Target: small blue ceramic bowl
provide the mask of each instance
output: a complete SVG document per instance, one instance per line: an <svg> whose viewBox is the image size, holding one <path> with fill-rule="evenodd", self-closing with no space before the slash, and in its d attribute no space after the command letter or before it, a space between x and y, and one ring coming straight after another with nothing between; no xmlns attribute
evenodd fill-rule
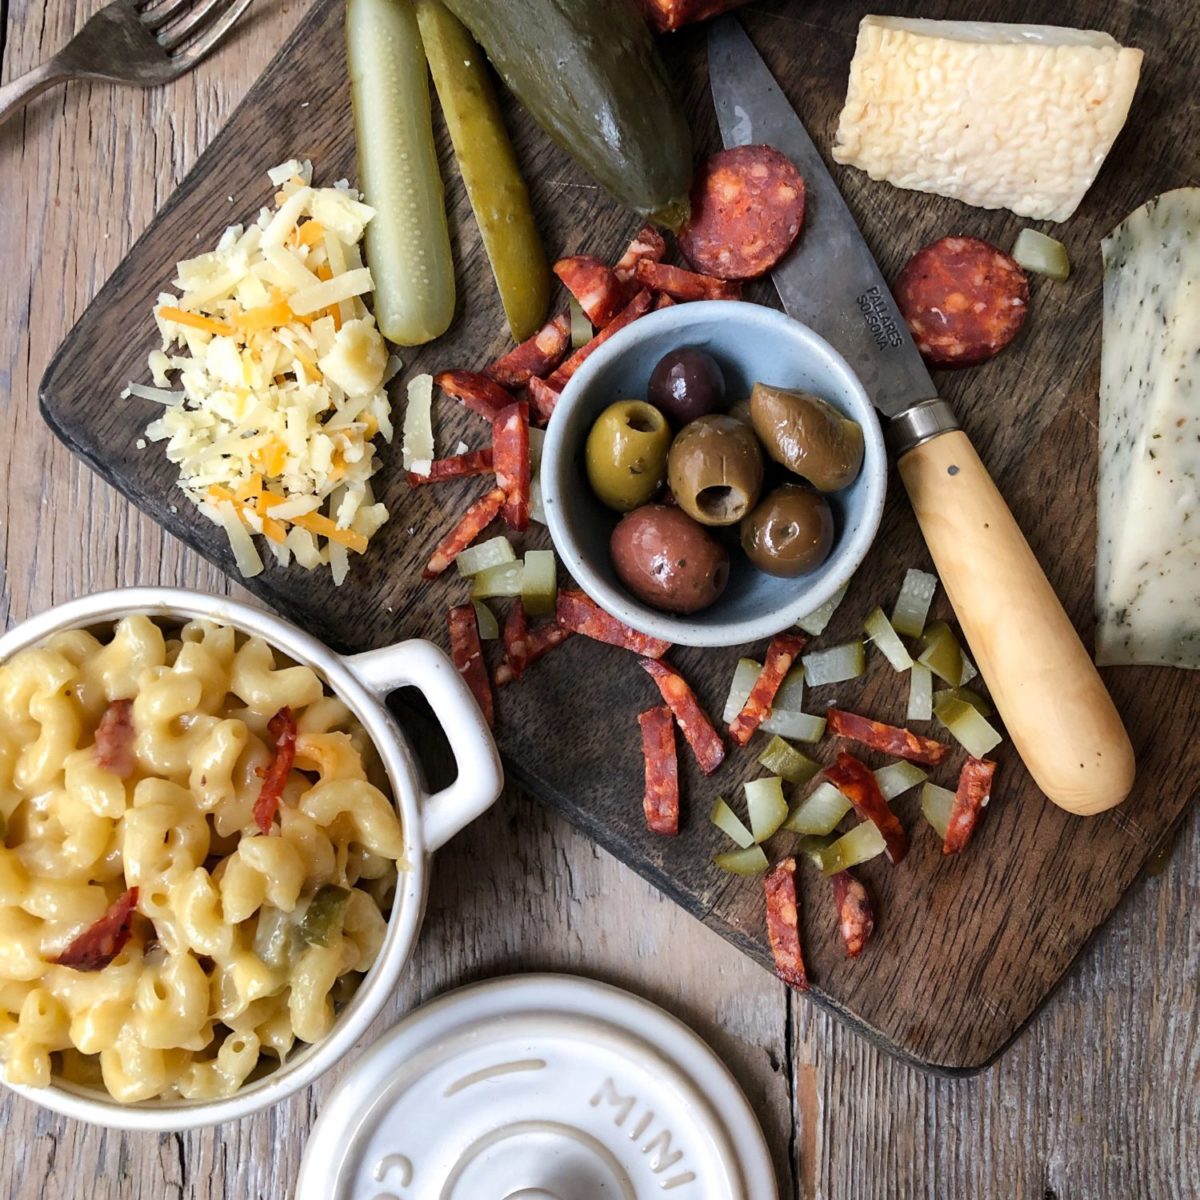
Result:
<svg viewBox="0 0 1200 1200"><path fill-rule="evenodd" d="M565 387L547 431L540 472L543 502L554 546L569 574L598 605L633 629L686 646L730 646L761 639L780 632L830 599L849 579L865 557L880 524L886 488L885 448L875 411L857 377L839 353L813 331L775 310L746 302L716 301L676 305L647 315L616 334L587 360ZM717 359L725 375L730 404L747 395L755 382L807 390L827 400L862 426L865 440L864 466L854 484L828 497L835 514L836 538L831 556L815 571L795 579L774 578L755 569L739 550L733 553L730 581L721 598L709 608L686 616L661 612L640 602L620 583L610 560L609 539L620 516L603 506L591 491L584 468L584 447L591 424L608 405L621 399L645 399L651 370L666 352L684 345L702 347Z"/></svg>

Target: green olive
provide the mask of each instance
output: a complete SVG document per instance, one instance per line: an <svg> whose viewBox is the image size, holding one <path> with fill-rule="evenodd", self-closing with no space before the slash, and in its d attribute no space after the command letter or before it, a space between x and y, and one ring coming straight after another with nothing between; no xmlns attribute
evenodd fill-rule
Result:
<svg viewBox="0 0 1200 1200"><path fill-rule="evenodd" d="M773 460L806 479L821 492L833 492L849 485L858 476L864 456L864 439L861 427L855 421L846 418L830 403L809 393L756 383L751 394L750 407L753 426L766 452Z"/></svg>
<svg viewBox="0 0 1200 1200"><path fill-rule="evenodd" d="M834 526L830 505L822 494L797 485L786 484L770 492L742 522L740 533L743 550L756 567L770 575L792 578L813 570L827 559L833 544Z"/></svg>
<svg viewBox="0 0 1200 1200"><path fill-rule="evenodd" d="M762 451L753 430L741 421L726 414L711 414L693 421L682 429L673 442L668 460L668 479L676 501L685 513L706 526L734 525L752 509L761 491L764 471Z"/></svg>
<svg viewBox="0 0 1200 1200"><path fill-rule="evenodd" d="M639 507L653 498L665 482L671 437L669 425L661 412L645 401L625 400L610 405L597 419L588 435L585 451L587 476L595 494L605 505L620 512L627 512Z"/></svg>

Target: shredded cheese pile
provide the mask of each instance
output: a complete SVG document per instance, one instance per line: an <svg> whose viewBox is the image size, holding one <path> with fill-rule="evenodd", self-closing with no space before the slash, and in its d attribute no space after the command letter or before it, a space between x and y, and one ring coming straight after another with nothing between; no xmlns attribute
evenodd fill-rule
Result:
<svg viewBox="0 0 1200 1200"><path fill-rule="evenodd" d="M372 441L377 433L392 441L391 408L384 385L399 369L361 298L373 288L358 245L373 212L347 184L313 188L311 163L292 160L267 173L277 190L272 208L263 208L252 225L227 227L214 250L177 264L177 296L161 293L154 311L163 346L148 357L154 388L132 382L122 394L160 402L166 411L145 429L148 440L166 443L166 455L179 468L179 486L205 516L225 529L241 574L253 577L264 569L253 535L263 535L267 549L282 566L294 561L308 570L327 563L337 585L347 576L349 551L362 553L389 513L373 497L370 480L378 466Z"/></svg>

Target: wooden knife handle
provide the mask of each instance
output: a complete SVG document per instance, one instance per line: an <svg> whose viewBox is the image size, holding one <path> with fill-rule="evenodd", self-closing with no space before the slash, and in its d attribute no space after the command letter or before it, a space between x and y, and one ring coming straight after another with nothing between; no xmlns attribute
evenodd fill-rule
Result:
<svg viewBox="0 0 1200 1200"><path fill-rule="evenodd" d="M1095 666L1007 506L966 434L957 429L931 438L900 456L899 470L939 574L976 661L1011 738L1036 783L1052 802L1073 813L1090 816L1122 803L1132 787L1135 770L1133 750L1121 720Z"/></svg>

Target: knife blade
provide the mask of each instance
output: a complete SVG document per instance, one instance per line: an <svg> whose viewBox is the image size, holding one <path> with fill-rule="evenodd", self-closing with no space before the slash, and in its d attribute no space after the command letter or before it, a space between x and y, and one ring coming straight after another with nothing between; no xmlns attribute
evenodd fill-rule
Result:
<svg viewBox="0 0 1200 1200"><path fill-rule="evenodd" d="M725 146L769 143L792 160L806 181L805 226L795 247L774 269L773 280L787 313L822 335L848 360L877 408L892 419L888 431L902 480L943 585L1009 735L1038 786L1055 804L1084 816L1121 804L1132 787L1136 767L1129 737L1091 659L1002 496L947 403L941 400L862 234L805 128L735 16L727 15L712 24L709 36L710 83Z"/></svg>
<svg viewBox="0 0 1200 1200"><path fill-rule="evenodd" d="M822 335L851 363L876 407L892 418L919 404L937 398L937 391L858 225L801 121L736 17L726 15L711 24L708 43L711 88L724 145L768 144L783 152L796 166L805 181L805 229L796 245L774 270L771 276L786 313Z"/></svg>

